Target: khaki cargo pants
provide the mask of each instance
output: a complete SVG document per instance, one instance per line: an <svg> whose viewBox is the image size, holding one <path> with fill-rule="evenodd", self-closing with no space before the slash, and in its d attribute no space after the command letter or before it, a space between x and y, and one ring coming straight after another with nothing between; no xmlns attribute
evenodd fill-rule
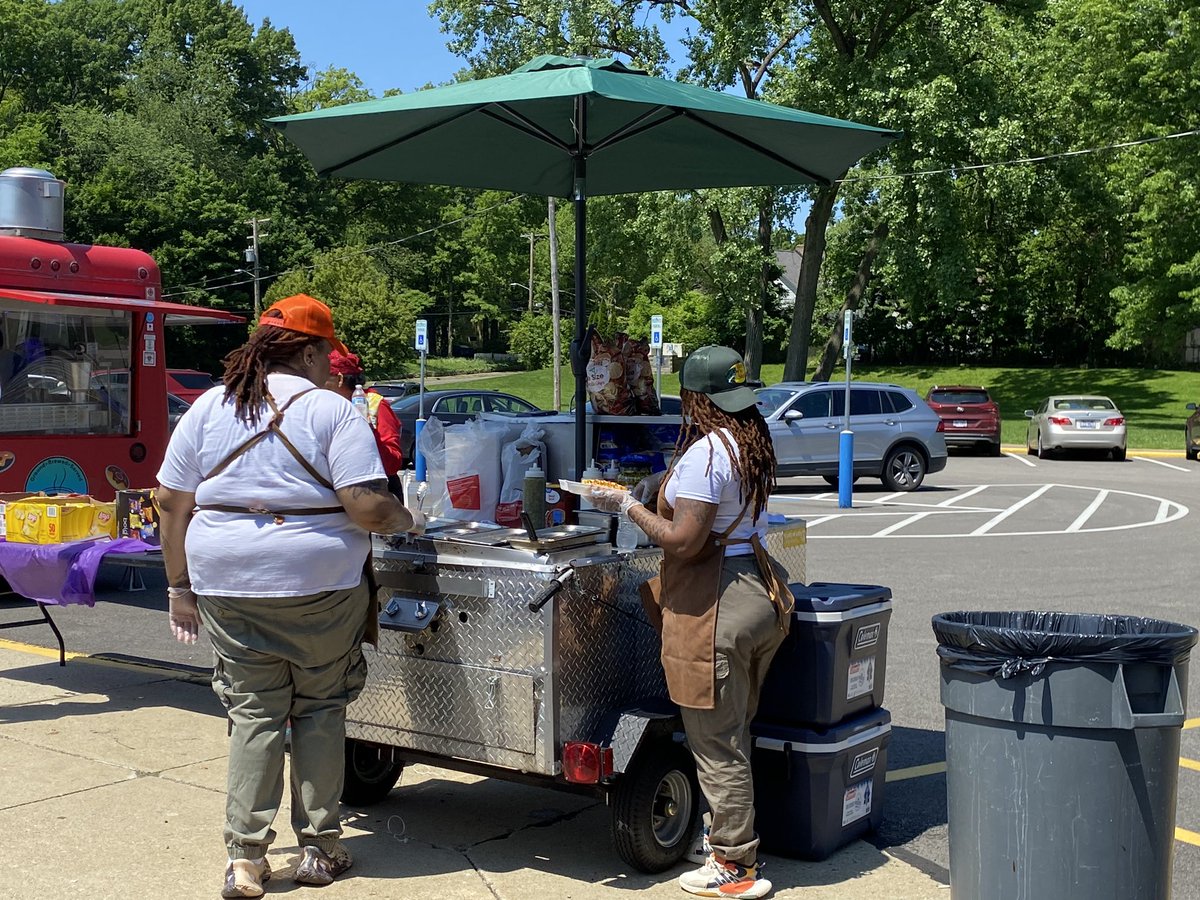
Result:
<svg viewBox="0 0 1200 900"><path fill-rule="evenodd" d="M292 827L301 846L312 845L331 853L340 836L339 805L344 780L345 708L365 684L366 666L361 647L370 595L365 582L355 588L296 597L245 598L204 595L198 597L199 614L215 649L213 688L227 708L231 725L224 838L231 859L262 857L276 836L272 826L282 800L286 722L291 721L291 755Z"/></svg>
<svg viewBox="0 0 1200 900"><path fill-rule="evenodd" d="M716 702L714 710L681 709L687 740L696 762L699 783L711 810L709 841L718 857L747 866L757 861L758 836L754 828L754 799L750 757L752 746L749 725L757 709L760 689L771 661L784 638L775 609L760 578L754 555L726 557L721 578L715 640Z"/></svg>

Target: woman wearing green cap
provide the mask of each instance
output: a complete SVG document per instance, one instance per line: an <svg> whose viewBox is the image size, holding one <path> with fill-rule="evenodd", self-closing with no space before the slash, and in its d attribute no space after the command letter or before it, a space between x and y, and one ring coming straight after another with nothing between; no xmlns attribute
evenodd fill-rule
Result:
<svg viewBox="0 0 1200 900"><path fill-rule="evenodd" d="M768 428L758 409L739 354L721 346L697 348L685 361L680 380L684 421L672 466L657 493L657 514L628 492L596 488L591 495L595 507L628 515L664 552L660 577L645 593L661 613L662 660L671 698L680 706L689 745L695 758L700 785L711 809L703 867L679 877L682 889L698 896L759 898L772 890L757 859L758 839L754 826L749 724L756 711L759 691L771 660L787 632L792 602L782 569L765 554L766 506L775 484L776 462Z"/></svg>

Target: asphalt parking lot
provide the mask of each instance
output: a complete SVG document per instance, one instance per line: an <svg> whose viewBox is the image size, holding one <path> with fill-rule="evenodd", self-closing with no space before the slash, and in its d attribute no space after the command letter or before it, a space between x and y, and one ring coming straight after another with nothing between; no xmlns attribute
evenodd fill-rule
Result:
<svg viewBox="0 0 1200 900"><path fill-rule="evenodd" d="M959 610L1055 610L1143 615L1200 626L1200 612L1191 601L1188 575L1196 544L1193 510L1200 510L1200 465L1177 457L1131 455L1124 463L1078 455L1039 461L1018 451L998 458L953 454L946 469L928 478L920 490L904 495L886 491L876 479L857 481L851 510L839 509L837 493L818 479L787 479L773 501L773 510L805 516L809 526L807 569L809 580L883 584L893 589L885 705L894 719L885 820L876 843L948 881L943 732L944 716L938 695L938 660L930 619L937 613ZM1200 712L1200 701L1192 699L1193 717L1185 727L1180 761L1174 896L1183 900L1200 900ZM1189 677L1192 698L1197 698L1194 668Z"/></svg>
<svg viewBox="0 0 1200 900"><path fill-rule="evenodd" d="M947 883L948 871L942 708L938 696L938 662L930 618L945 611L1050 609L1152 616L1200 627L1200 611L1190 601L1189 575L1196 546L1193 510L1200 510L1200 464L1177 457L1141 457L1133 451L1124 463L1080 455L1041 461L1019 452L996 458L954 454L945 470L929 477L919 491L902 495L886 491L876 479L856 483L852 509L838 509L837 494L819 479L785 479L772 502L772 510L806 517L809 527L807 570L809 580L886 584L893 592L885 704L893 718L884 824L873 842ZM68 607L54 613L71 650L205 669L210 662L206 647L176 645L166 632L164 590L159 572L147 573L147 590L135 594L122 591L119 571L104 574L102 601L94 608ZM1178 900L1200 899L1200 701L1195 699L1184 733L1180 764L1174 895ZM54 640L46 628L30 628L0 633L4 639L51 647ZM2 604L0 621L25 611ZM1197 698L1194 670L1189 676L1192 698Z"/></svg>

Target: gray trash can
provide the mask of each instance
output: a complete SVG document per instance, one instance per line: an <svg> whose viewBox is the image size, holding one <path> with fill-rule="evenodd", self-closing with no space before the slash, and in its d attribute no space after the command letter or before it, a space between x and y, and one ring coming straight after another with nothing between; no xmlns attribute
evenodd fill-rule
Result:
<svg viewBox="0 0 1200 900"><path fill-rule="evenodd" d="M945 709L951 900L1031 900L1085 897L1094 900L1166 900L1170 897L1180 736L1186 709L1188 656L1198 637L1196 628L1140 617L1044 612L954 612L933 617L941 666L941 699Z"/></svg>

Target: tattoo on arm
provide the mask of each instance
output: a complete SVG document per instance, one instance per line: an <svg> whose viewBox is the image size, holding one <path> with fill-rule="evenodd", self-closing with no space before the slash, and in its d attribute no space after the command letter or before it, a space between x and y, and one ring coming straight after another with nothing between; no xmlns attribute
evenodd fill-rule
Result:
<svg viewBox="0 0 1200 900"><path fill-rule="evenodd" d="M381 495L390 495L386 479L381 479L355 484L346 488L352 498L356 500Z"/></svg>

